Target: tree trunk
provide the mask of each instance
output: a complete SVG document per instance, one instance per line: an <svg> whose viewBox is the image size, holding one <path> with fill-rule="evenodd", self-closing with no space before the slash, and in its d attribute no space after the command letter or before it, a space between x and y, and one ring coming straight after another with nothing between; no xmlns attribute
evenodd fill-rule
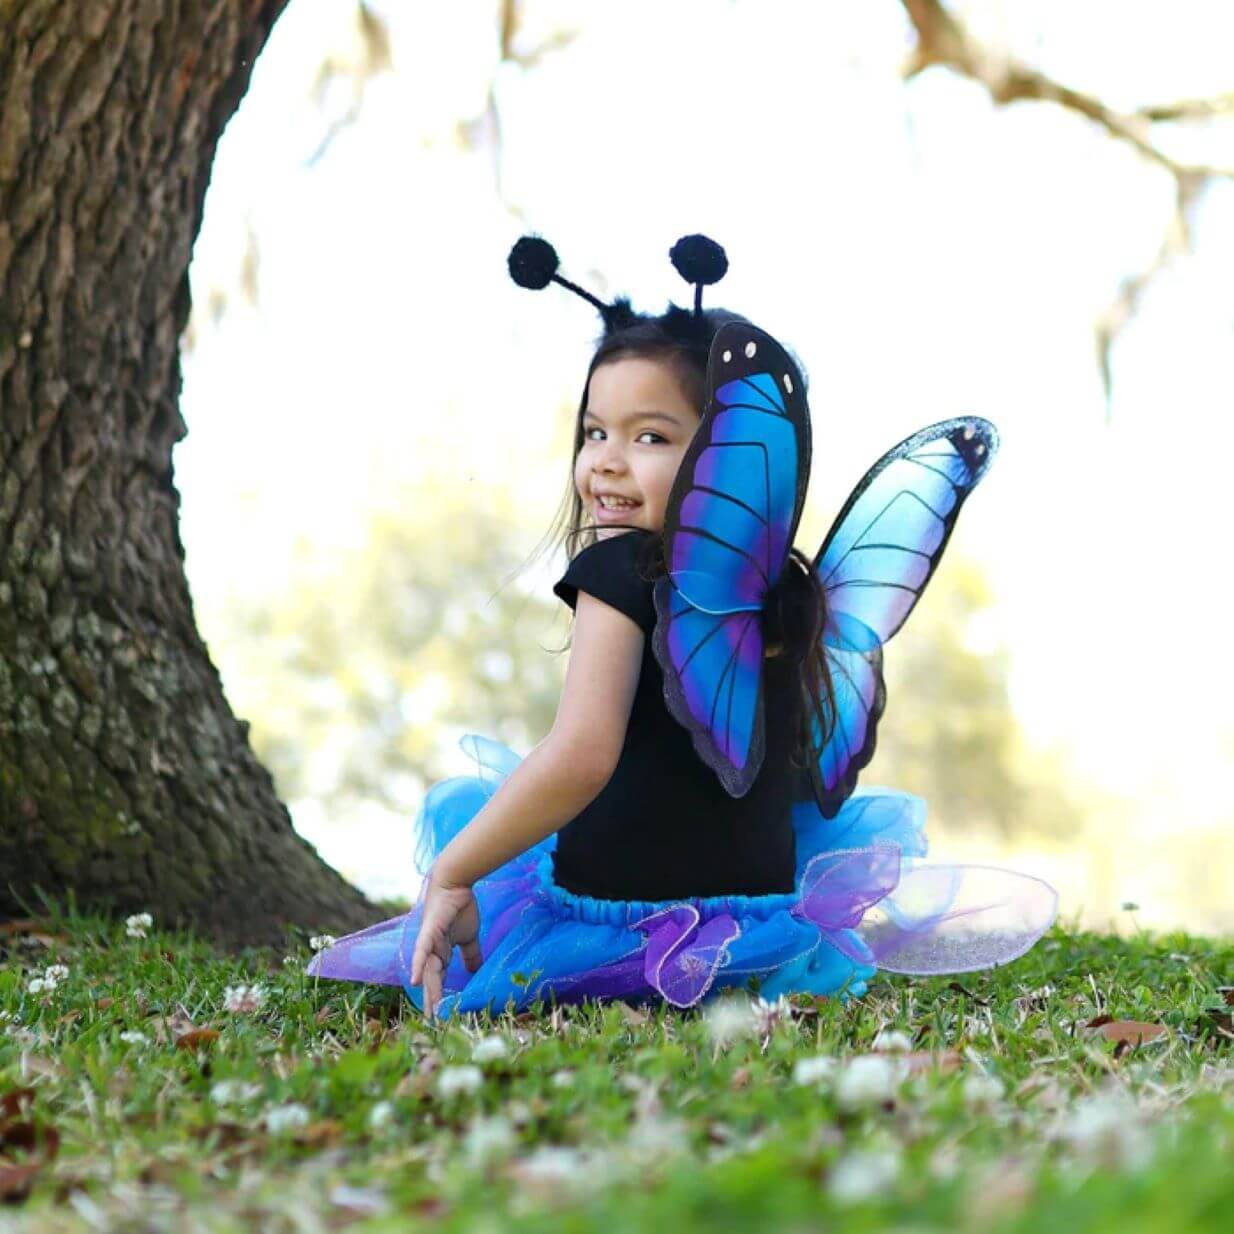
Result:
<svg viewBox="0 0 1234 1234"><path fill-rule="evenodd" d="M379 913L299 838L229 706L196 626L184 570L171 451L186 430L179 413L179 340L191 307L187 272L218 137L247 87L252 66L286 0L0 0L0 915L12 916L38 904L36 887L62 902L71 889L80 908L122 913L151 910L159 924L190 927L227 945L282 944L287 924L336 932L370 923Z"/></svg>

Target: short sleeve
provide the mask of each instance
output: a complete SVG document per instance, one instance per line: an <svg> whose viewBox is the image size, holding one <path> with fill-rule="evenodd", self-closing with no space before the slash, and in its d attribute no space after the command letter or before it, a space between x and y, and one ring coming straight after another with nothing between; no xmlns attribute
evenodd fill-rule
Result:
<svg viewBox="0 0 1234 1234"><path fill-rule="evenodd" d="M650 534L635 530L599 541L580 552L571 562L564 575L554 586L554 593L572 609L576 607L578 591L584 591L628 616L649 636L656 623L652 582L642 577L639 564L640 551Z"/></svg>

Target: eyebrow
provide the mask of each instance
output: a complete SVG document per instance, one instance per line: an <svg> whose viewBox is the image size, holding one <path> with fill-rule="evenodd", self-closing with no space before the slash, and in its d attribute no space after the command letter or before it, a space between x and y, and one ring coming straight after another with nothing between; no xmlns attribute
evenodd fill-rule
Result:
<svg viewBox="0 0 1234 1234"><path fill-rule="evenodd" d="M681 428L681 422L679 418L669 413L655 410L627 412L616 419L627 421L646 420L658 420ZM589 418L599 420L603 423L603 418L587 408L583 414L584 418Z"/></svg>

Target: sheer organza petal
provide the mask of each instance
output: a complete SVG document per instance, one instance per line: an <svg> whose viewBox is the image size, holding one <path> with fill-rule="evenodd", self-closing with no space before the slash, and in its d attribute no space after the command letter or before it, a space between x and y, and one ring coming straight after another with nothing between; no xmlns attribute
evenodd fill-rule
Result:
<svg viewBox="0 0 1234 1234"><path fill-rule="evenodd" d="M1027 952L1052 924L1057 912L1057 893L1048 883L1029 875L993 866L946 864L919 864L905 870L895 891L867 913L858 930L882 970L917 975L964 972L1010 962Z"/></svg>
<svg viewBox="0 0 1234 1234"><path fill-rule="evenodd" d="M306 973L310 976L396 986L403 984L397 945L399 937L404 927L405 915L400 915L369 927L337 941L330 947L314 956L306 968Z"/></svg>
<svg viewBox="0 0 1234 1234"><path fill-rule="evenodd" d="M878 844L864 848L817 855L807 866L799 883L800 905L798 911L822 930L831 931L856 928L870 907L882 900L895 888L900 878L901 856L899 847L893 844Z"/></svg>
<svg viewBox="0 0 1234 1234"><path fill-rule="evenodd" d="M737 923L729 914L718 914L701 924L701 914L694 905L684 904L672 906L635 924L648 935L644 959L644 975L648 984L667 1001L679 1007L693 1006L703 998L714 982L718 971L728 960L728 946L742 933Z"/></svg>

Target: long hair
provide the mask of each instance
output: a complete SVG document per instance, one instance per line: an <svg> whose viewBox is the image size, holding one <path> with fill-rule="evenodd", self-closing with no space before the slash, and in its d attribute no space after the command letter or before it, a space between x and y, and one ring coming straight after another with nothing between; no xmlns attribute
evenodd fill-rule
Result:
<svg viewBox="0 0 1234 1234"><path fill-rule="evenodd" d="M821 641L826 618L824 589L809 560L794 547L781 578L768 594L764 617L764 639L769 654L787 656L787 666L800 665L800 688L791 749L791 764L806 773L817 766L822 749L834 730L835 704L834 688ZM599 366L627 356L661 361L672 368L690 402L703 414L711 339L723 324L748 320L738 314L719 308L704 312L706 328L690 339L666 330L661 319L646 317L604 336L590 362L575 421L567 487L549 528L527 562L563 544L570 560L597 540L595 525L584 522L584 506L574 482L575 465L584 441L583 420L591 377ZM662 536L651 536L640 559L639 568L645 580L653 581L665 575ZM633 525L606 524L606 528L623 526L636 530ZM557 652L567 650L569 640Z"/></svg>

